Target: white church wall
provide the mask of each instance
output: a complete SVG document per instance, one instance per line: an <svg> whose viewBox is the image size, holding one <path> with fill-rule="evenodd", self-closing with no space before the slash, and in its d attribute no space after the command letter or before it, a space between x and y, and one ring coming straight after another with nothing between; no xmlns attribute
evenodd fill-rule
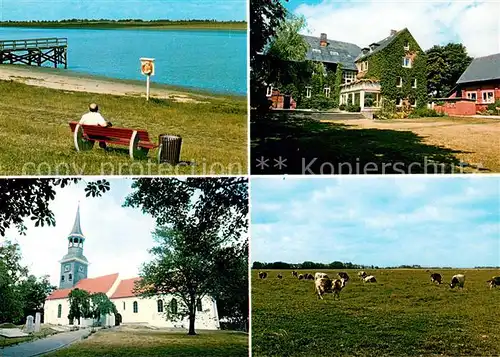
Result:
<svg viewBox="0 0 500 357"><path fill-rule="evenodd" d="M119 313L122 317L122 324L133 323L140 323L147 324L158 327L165 327L174 328L176 327L189 328L189 321L187 317L182 320L175 321L167 319L166 314L158 311L157 298L147 298L143 299L135 297L122 298L112 299ZM216 330L220 328L215 301L210 297L207 296L202 299L202 311L196 311L196 317L195 328L200 329ZM172 297L170 296L163 296L163 312L167 311ZM133 307L134 302L137 302L137 312L134 312ZM177 299L179 309L181 309L181 301Z"/></svg>

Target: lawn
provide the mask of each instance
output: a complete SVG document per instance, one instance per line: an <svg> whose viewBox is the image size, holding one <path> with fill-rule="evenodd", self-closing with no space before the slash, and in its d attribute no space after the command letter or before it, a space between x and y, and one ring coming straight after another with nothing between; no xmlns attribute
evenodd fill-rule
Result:
<svg viewBox="0 0 500 357"><path fill-rule="evenodd" d="M31 86L14 82L0 81L0 141L2 145L0 152L0 175L122 175L243 174L247 173L247 116L245 97L215 96L206 96L202 103L184 103L166 99L153 99L146 103L145 98L64 91ZM183 137L181 160L192 163L186 166L157 165L156 150L150 151L147 160L130 161L126 147L104 151L96 145L92 151L77 153L73 145L73 138L68 125L68 121L78 121L90 102L98 103L101 111L106 119L111 121L115 127L147 129L152 141L157 143L159 134L179 135Z"/></svg>
<svg viewBox="0 0 500 357"><path fill-rule="evenodd" d="M500 158L498 154L500 143L500 121L489 119L463 118L425 118L406 120L376 121L368 120L326 121L317 120L314 115L301 113L273 113L261 114L251 111L251 170L253 174L346 174L423 173L500 172ZM257 166L263 157L267 165ZM280 157L286 166L277 164Z"/></svg>
<svg viewBox="0 0 500 357"><path fill-rule="evenodd" d="M500 289L490 289L486 281L500 272L496 270L444 270L434 270L443 276L443 285L436 285L430 282L430 274L422 269L399 269L395 270L366 270L376 276L378 283L366 284L357 279L356 271L347 271L352 281L347 284L340 294L341 299L333 301L333 294L327 294L322 301L314 294L314 281L301 281L291 277L290 271L283 271L283 281L276 278L277 271L269 271L267 280L258 280L258 271L252 270L252 346L253 356L285 357L296 356L399 356L500 356L500 311L498 303L500 299ZM448 285L452 275L463 272L466 277L464 290L450 289ZM337 272L325 271L333 278Z"/></svg>
<svg viewBox="0 0 500 357"><path fill-rule="evenodd" d="M185 332L179 333L148 330L114 330L101 330L87 339L76 343L67 348L45 355L49 357L93 357L98 356L115 357L149 357L164 356L187 357L197 356L204 357L226 356L231 357L248 356L248 334L225 331L204 331L195 336L188 336Z"/></svg>

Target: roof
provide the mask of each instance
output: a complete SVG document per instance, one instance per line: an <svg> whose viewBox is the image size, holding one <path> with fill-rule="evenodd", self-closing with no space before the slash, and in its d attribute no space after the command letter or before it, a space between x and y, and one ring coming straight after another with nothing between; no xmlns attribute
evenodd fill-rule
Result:
<svg viewBox="0 0 500 357"><path fill-rule="evenodd" d="M303 37L307 43L309 48L305 57L309 60L330 63L339 63L346 69L357 70L354 61L357 56L361 53L361 48L355 44L327 39L328 46L322 47L320 45L320 37L309 36L303 35Z"/></svg>
<svg viewBox="0 0 500 357"><path fill-rule="evenodd" d="M500 53L482 57L478 57L474 59L461 76L457 82L457 84L461 84L465 83L481 81L494 80L500 79Z"/></svg>
<svg viewBox="0 0 500 357"><path fill-rule="evenodd" d="M80 206L78 205L77 211L73 227L69 236L77 235L83 237L83 234L81 230L80 221Z"/></svg>
<svg viewBox="0 0 500 357"><path fill-rule="evenodd" d="M357 60L356 61L363 59L365 59L374 54L381 51L382 50L390 44L398 35L404 31L407 31L407 28L401 29L403 30L398 31L394 34L387 37L377 42L372 43L373 46L373 44L377 44L379 45L370 52L364 55L361 53L359 57L355 59Z"/></svg>
<svg viewBox="0 0 500 357"><path fill-rule="evenodd" d="M66 298L71 291L76 288L88 291L90 293L107 293L111 288L117 279L118 277L118 273L108 275L94 278L89 278L80 280L73 288L67 289L59 289L52 292L52 294L47 297L47 300L52 300Z"/></svg>
<svg viewBox="0 0 500 357"><path fill-rule="evenodd" d="M110 298L112 299L137 296L133 292L135 282L141 280L140 276L135 278L127 279L121 281L113 294Z"/></svg>

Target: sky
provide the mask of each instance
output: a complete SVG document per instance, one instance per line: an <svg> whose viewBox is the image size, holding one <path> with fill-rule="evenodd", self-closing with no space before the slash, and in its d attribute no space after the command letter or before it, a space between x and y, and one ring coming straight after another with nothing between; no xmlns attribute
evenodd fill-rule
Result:
<svg viewBox="0 0 500 357"><path fill-rule="evenodd" d="M101 19L139 18L144 20L161 19L177 20L182 19L213 19L221 21L238 20L246 20L246 0L123 0L0 0L0 21L15 20L55 20L76 18Z"/></svg>
<svg viewBox="0 0 500 357"><path fill-rule="evenodd" d="M474 176L429 176L404 177L384 176L372 177L362 176L336 177L252 178L251 186L251 261L300 263L304 261L311 261L327 263L338 261L383 267L405 265L438 266L462 268L481 266L500 266L500 177Z"/></svg>
<svg viewBox="0 0 500 357"><path fill-rule="evenodd" d="M379 41L388 36L391 29L400 30L407 27L420 45L424 51L435 45L444 45L450 42L460 42L466 46L469 54L474 57L483 56L500 52L500 0L435 0L405 1L369 0L365 1L311 0L291 0L284 5L292 12L306 18L308 27L303 33L318 36L322 33L327 33L329 39L354 43L361 47L367 46L373 42Z"/></svg>
<svg viewBox="0 0 500 357"><path fill-rule="evenodd" d="M127 195L133 191L130 187L132 181L124 179L108 179L112 189L99 198L85 197L85 181L56 191L56 199L50 203L50 207L54 214L56 221L56 227L34 227L30 219L24 220L28 228L26 236L20 236L15 228L9 228L4 239L0 237L0 243L7 238L20 244L21 251L23 258L22 263L29 268L31 274L38 276L49 274L51 283L59 286L60 261L67 252L67 237L73 227L79 200L80 205L81 228L86 239L84 243L83 253L89 261L88 278L110 274L119 273L121 279L137 277L141 264L148 261L150 257L148 250L155 245L151 234L155 227L155 221L151 216L145 215L138 209L121 207Z"/></svg>

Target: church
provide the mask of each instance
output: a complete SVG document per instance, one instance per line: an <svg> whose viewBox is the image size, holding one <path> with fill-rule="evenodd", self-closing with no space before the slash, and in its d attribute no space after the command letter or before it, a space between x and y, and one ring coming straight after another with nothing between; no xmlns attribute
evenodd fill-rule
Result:
<svg viewBox="0 0 500 357"><path fill-rule="evenodd" d="M44 322L49 324L62 325L70 325L71 323L68 318L69 308L68 294L75 288L85 290L90 293L105 293L115 305L118 312L116 316L110 315L103 317L102 324L106 326L113 326L123 324L147 325L156 327L177 328L189 328L189 321L187 317L180 320L170 320L165 316L168 308L174 313L180 309L182 302L171 295L158 295L153 298L142 298L133 293L134 283L141 278L120 279L119 272L103 276L88 278L88 260L83 254L83 246L86 239L82 232L80 221L80 210L78 206L74 226L67 238L67 253L60 262L60 269L59 288L55 290L47 297L44 307ZM216 330L220 328L216 302L210 295L197 300L196 320L195 325L197 329ZM81 319L80 326L90 326L95 322L91 319Z"/></svg>

